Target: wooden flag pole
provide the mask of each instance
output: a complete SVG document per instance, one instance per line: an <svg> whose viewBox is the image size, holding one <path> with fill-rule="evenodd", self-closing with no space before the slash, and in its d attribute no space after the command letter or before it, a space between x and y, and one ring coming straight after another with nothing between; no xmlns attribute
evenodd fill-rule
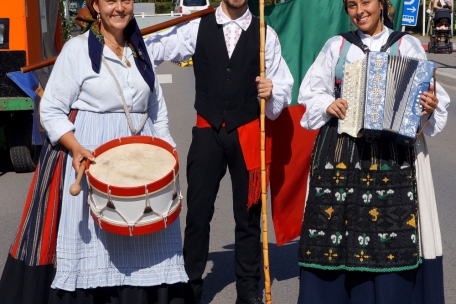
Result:
<svg viewBox="0 0 456 304"><path fill-rule="evenodd" d="M207 9L196 12L191 14L176 18L145 28L141 30L141 34L144 35L150 34L184 22L187 22L191 20L205 16L214 11L214 8L208 7ZM22 67L21 68L22 73L26 73L34 70L49 66L54 64L57 58L57 56L41 61L37 63Z"/></svg>
<svg viewBox="0 0 456 304"><path fill-rule="evenodd" d="M262 213L262 233L263 255L264 269L265 291L266 304L272 304L271 285L269 267L268 240L267 217L267 194L266 171L266 158L265 147L266 143L265 130L265 107L266 99L261 98L260 110L261 146L261 191ZM265 79L265 34L264 9L264 0L259 0L260 24L260 77Z"/></svg>

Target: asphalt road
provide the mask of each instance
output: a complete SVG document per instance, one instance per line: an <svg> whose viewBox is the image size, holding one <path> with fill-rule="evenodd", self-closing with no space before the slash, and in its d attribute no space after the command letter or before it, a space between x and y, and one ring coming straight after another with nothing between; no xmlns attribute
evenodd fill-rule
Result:
<svg viewBox="0 0 456 304"><path fill-rule="evenodd" d="M456 222L453 217L456 212L454 200L456 196L456 128L456 106L449 107L449 121L444 131L435 138L428 138L433 173L443 240L446 303L456 304L456 243ZM233 304L236 299L233 250L234 246L234 224L231 205L231 186L228 173L222 181L216 203L216 208L211 227L210 255L205 274L206 278L203 299L204 303ZM159 74L172 74L172 84L162 84L168 107L171 132L177 144L180 160L181 170L180 174L182 193L186 193L185 170L186 158L191 139L191 130L195 121L195 112L193 108L194 86L193 69L189 67L182 68L166 61L158 69ZM0 235L0 272L3 268L9 248L18 227L26 195L33 174L15 174L8 162L6 153L0 151ZM269 247L273 302L281 304L296 303L298 292L297 240L281 247L276 247L270 219ZM444 87L456 103L456 87ZM184 226L186 211L185 206L180 217L182 229Z"/></svg>

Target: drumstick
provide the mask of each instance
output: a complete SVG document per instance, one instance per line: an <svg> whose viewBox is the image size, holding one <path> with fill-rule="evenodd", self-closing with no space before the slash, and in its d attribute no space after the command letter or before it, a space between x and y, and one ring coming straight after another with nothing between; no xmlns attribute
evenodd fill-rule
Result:
<svg viewBox="0 0 456 304"><path fill-rule="evenodd" d="M69 191L72 196L78 196L81 190L80 182L84 173L86 160L84 159L81 163L79 169L77 177L75 183L71 185Z"/></svg>

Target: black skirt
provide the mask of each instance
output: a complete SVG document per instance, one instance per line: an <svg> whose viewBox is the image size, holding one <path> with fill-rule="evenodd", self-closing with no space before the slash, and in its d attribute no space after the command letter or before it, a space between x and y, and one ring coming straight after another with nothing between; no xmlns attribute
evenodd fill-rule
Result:
<svg viewBox="0 0 456 304"><path fill-rule="evenodd" d="M337 134L338 119L334 118L320 129L315 141L311 162L309 193L305 209L299 248L299 264L303 267L320 269L377 272L389 272L416 269L421 262L419 255L419 238L417 226L417 195L414 160L415 162L414 146L399 145L389 140L380 139L368 142L365 138L354 138L344 134Z"/></svg>
<svg viewBox="0 0 456 304"><path fill-rule="evenodd" d="M30 266L26 265L24 261L16 259L9 255L6 262L0 282L0 303L5 304L43 304L47 303L54 304L102 304L106 303L115 304L129 304L133 303L156 304L184 304L184 283L179 283L170 285L164 284L157 286L146 287L124 286L107 287L88 289L77 289L72 292L50 288L55 275L55 270L54 265Z"/></svg>

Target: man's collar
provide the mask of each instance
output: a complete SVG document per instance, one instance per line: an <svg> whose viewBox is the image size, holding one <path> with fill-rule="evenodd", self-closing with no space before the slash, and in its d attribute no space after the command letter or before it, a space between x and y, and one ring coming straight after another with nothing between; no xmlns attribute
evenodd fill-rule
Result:
<svg viewBox="0 0 456 304"><path fill-rule="evenodd" d="M235 20L231 20L223 11L222 9L223 1L220 6L216 9L216 22L221 25L224 25L229 23L233 21L234 22L245 31L246 31L250 24L252 19L252 14L248 8L248 6L246 11L242 16Z"/></svg>

